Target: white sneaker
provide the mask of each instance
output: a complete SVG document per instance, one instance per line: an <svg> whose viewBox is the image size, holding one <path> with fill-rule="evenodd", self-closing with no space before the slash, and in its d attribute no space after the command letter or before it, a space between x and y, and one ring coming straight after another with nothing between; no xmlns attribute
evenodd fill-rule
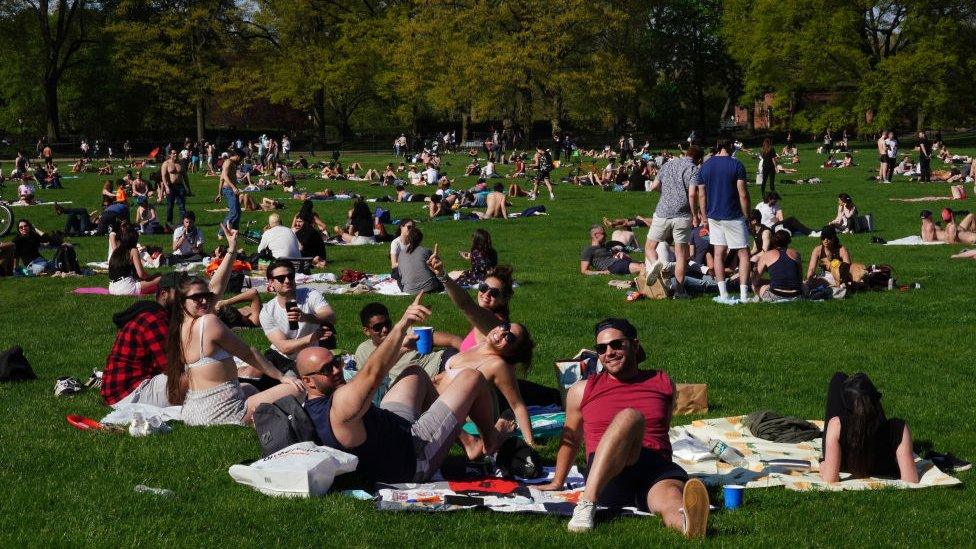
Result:
<svg viewBox="0 0 976 549"><path fill-rule="evenodd" d="M730 296L728 297L716 296L712 298L714 302L727 305L735 305L739 303L737 299Z"/></svg>
<svg viewBox="0 0 976 549"><path fill-rule="evenodd" d="M648 286L652 285L660 276L663 268L663 263L660 261L653 261L649 266L645 266L646 274L646 282Z"/></svg>
<svg viewBox="0 0 976 549"><path fill-rule="evenodd" d="M553 195L555 194L550 194L550 199L551 201L556 199L557 198Z"/></svg>
<svg viewBox="0 0 976 549"><path fill-rule="evenodd" d="M596 504L581 497L573 511L573 515L567 526L568 531L573 532L586 532L593 529L596 509Z"/></svg>
<svg viewBox="0 0 976 549"><path fill-rule="evenodd" d="M57 380L54 392L55 396L59 397L66 396L72 396L82 392L84 388L76 378L64 376L66 377L59 377Z"/></svg>

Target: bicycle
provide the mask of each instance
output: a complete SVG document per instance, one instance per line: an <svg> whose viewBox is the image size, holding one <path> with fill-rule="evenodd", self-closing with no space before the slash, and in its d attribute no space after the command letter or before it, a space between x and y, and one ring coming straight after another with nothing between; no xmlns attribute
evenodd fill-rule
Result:
<svg viewBox="0 0 976 549"><path fill-rule="evenodd" d="M6 236L9 232L13 224L14 219L12 210L10 208L7 201L3 200L1 195L0 198L0 237Z"/></svg>

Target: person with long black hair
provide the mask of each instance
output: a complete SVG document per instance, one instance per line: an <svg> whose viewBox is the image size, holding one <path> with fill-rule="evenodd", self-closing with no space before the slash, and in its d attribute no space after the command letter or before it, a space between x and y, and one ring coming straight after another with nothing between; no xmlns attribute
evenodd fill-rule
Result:
<svg viewBox="0 0 976 549"><path fill-rule="evenodd" d="M857 373L850 376L837 371L828 384L823 441L823 459L820 465L820 475L826 482L838 482L842 472L851 474L852 478L864 478L872 476L900 478L904 482L919 483L919 474L914 462L911 433L906 423L899 419L887 418L881 403L882 395L865 373Z"/></svg>
<svg viewBox="0 0 976 549"><path fill-rule="evenodd" d="M461 257L470 262L471 267L463 271L456 271L449 274L460 286L474 286L484 281L489 271L498 264L498 255L492 244L490 233L483 229L477 229L473 232L471 246L468 252L460 252Z"/></svg>
<svg viewBox="0 0 976 549"><path fill-rule="evenodd" d="M134 226L126 224L122 228L118 244L112 252L109 259L108 272L110 282L108 288L110 295L143 295L155 292L160 278L160 274L151 275L145 271L141 258L141 253L138 247L139 234Z"/></svg>
<svg viewBox="0 0 976 549"><path fill-rule="evenodd" d="M761 195L765 195L767 183L771 192L775 192L775 180L776 168L778 157L772 144L772 140L766 137L763 142L760 154Z"/></svg>
<svg viewBox="0 0 976 549"><path fill-rule="evenodd" d="M401 291L411 294L416 294L422 291L429 293L443 291L443 286L428 265L428 261L434 252L427 248L420 245L423 239L423 234L415 225L408 230L406 241L406 247L399 252L397 267L400 276L399 280Z"/></svg>

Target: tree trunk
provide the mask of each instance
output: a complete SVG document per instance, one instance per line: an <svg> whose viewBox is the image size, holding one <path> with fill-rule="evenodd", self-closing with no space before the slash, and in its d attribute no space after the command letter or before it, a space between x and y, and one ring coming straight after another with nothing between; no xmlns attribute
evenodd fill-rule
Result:
<svg viewBox="0 0 976 549"><path fill-rule="evenodd" d="M205 139L205 101L203 97L199 97L196 102L196 125L197 143L203 143Z"/></svg>
<svg viewBox="0 0 976 549"><path fill-rule="evenodd" d="M463 110L461 118L461 135L460 142L462 143L467 141L468 139L469 126L471 121L471 110L469 106Z"/></svg>
<svg viewBox="0 0 976 549"><path fill-rule="evenodd" d="M729 109L732 105L732 101L731 94L728 94L721 113L719 123L719 127L723 127L726 121L728 115Z"/></svg>
<svg viewBox="0 0 976 549"><path fill-rule="evenodd" d="M325 136L325 93L323 88L320 88L315 90L313 100L313 122L319 136Z"/></svg>
<svg viewBox="0 0 976 549"><path fill-rule="evenodd" d="M58 77L50 77L43 81L45 101L46 129L46 133L49 143L56 143L59 137L59 129L60 123L59 116L58 93Z"/></svg>
<svg viewBox="0 0 976 549"><path fill-rule="evenodd" d="M916 131L919 132L924 131L925 125L925 113L922 108L917 109L916 127Z"/></svg>
<svg viewBox="0 0 976 549"><path fill-rule="evenodd" d="M562 131L561 122L561 118L563 107L562 95L558 93L553 98L553 106L552 104L553 111L550 118L551 124L551 135L561 135Z"/></svg>

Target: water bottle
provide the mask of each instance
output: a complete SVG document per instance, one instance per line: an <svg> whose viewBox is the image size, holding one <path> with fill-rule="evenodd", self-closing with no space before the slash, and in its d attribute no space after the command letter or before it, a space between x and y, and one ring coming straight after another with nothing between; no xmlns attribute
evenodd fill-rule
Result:
<svg viewBox="0 0 976 549"><path fill-rule="evenodd" d="M135 486L135 491L141 493L147 493L164 497L172 497L176 494L171 490L163 488L148 487L148 486L141 484Z"/></svg>
<svg viewBox="0 0 976 549"><path fill-rule="evenodd" d="M457 221L460 219L460 212L454 212L453 217L454 220Z"/></svg>
<svg viewBox="0 0 976 549"><path fill-rule="evenodd" d="M709 442L710 448L710 452L720 460L736 467L747 467L747 461L741 452L720 440L713 440Z"/></svg>
<svg viewBox="0 0 976 549"><path fill-rule="evenodd" d="M150 434L149 424L144 417L141 412L135 412L129 427L129 434L134 437L146 436Z"/></svg>

